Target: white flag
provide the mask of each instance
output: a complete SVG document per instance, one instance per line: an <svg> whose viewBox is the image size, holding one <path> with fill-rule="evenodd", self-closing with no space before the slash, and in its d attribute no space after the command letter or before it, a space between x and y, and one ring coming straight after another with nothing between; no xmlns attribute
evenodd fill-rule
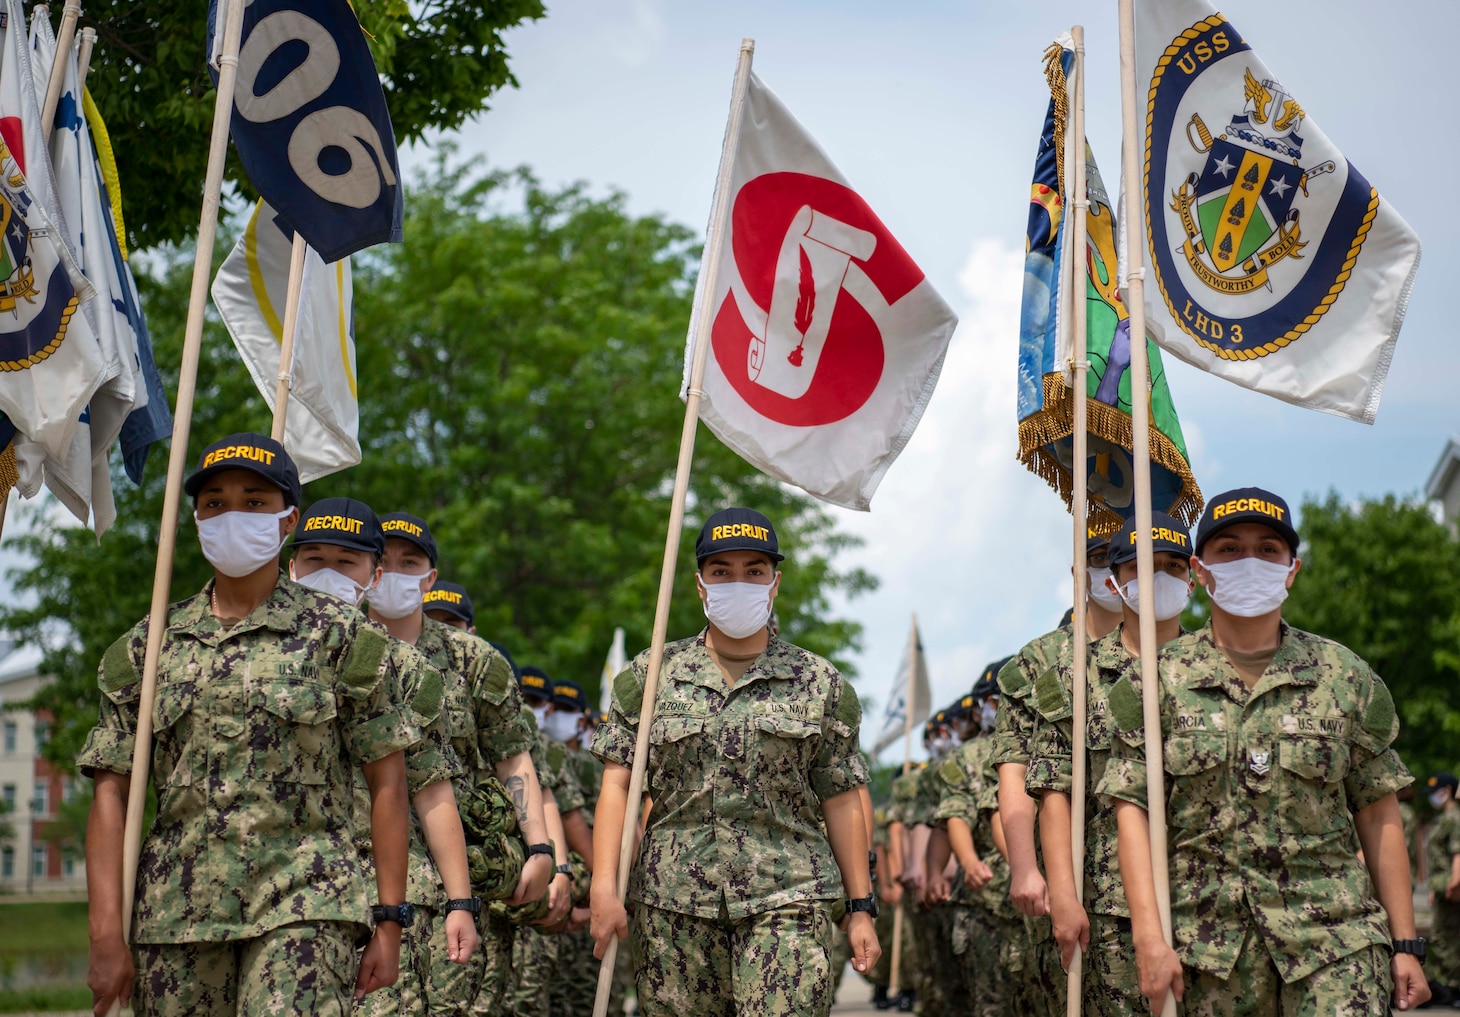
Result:
<svg viewBox="0 0 1460 1017"><path fill-rule="evenodd" d="M57 208L56 186L40 122L40 111L30 65L25 22L19 0L3 0L3 45L0 49L0 407L22 434L59 460L65 457L83 412L96 389L116 376L120 366L106 361L80 307L95 294L62 239L65 234L49 211Z"/></svg>
<svg viewBox="0 0 1460 1017"><path fill-rule="evenodd" d="M360 462L351 270L348 257L327 266L311 248L306 257L292 371L292 386L286 414L284 444L299 467L302 482L307 483ZM243 235L220 268L211 288L212 298L242 358L270 408L274 408L292 240L277 224L273 209L260 200Z"/></svg>
<svg viewBox="0 0 1460 1017"><path fill-rule="evenodd" d="M711 224L724 220L723 236L706 241L723 245L717 279L699 278L686 361L686 388L699 316L713 316L700 417L722 441L759 469L834 504L865 511L883 475L910 438L932 394L957 319L902 247L796 120L752 73L729 187L729 209L712 211Z"/></svg>
<svg viewBox="0 0 1460 1017"><path fill-rule="evenodd" d="M930 681L919 633L915 620L912 626L912 637L909 649L905 650L893 682L893 692L883 716L883 720L870 754L875 759L884 749L904 738L908 727L908 700L911 693L911 726L915 728L926 720L931 712L931 696Z"/></svg>
<svg viewBox="0 0 1460 1017"><path fill-rule="evenodd" d="M1165 349L1198 368L1294 404L1368 423L1374 420L1419 261L1420 244L1414 231L1310 118L1305 97L1292 94L1226 19L1202 0L1136 0L1137 72L1142 128L1144 215L1136 219L1147 235L1146 309L1148 330Z"/></svg>
<svg viewBox="0 0 1460 1017"><path fill-rule="evenodd" d="M625 633L623 627L617 627L614 632L613 641L605 662L601 678L600 699L600 712L607 716L611 708L612 696L612 688L614 680L627 664L625 645Z"/></svg>

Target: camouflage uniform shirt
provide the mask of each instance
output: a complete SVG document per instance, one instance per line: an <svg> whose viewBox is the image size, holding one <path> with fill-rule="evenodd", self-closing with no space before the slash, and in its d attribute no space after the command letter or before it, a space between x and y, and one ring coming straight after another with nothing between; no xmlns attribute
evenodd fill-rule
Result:
<svg viewBox="0 0 1460 1017"><path fill-rule="evenodd" d="M916 802L918 787L918 776L924 764L915 764L906 774L900 774L891 782L891 799L887 809L888 824L899 823L909 828L916 824Z"/></svg>
<svg viewBox="0 0 1460 1017"><path fill-rule="evenodd" d="M1032 752L1032 739L1038 716L1033 699L1035 681L1061 659L1069 657L1072 629L1061 627L1034 639L1023 647L1016 656L1001 669L998 676L1000 699L996 722L992 760L994 767L1006 764L1028 765Z"/></svg>
<svg viewBox="0 0 1460 1017"><path fill-rule="evenodd" d="M584 816L591 828L602 780L603 764L587 749L567 747L569 763L584 797Z"/></svg>
<svg viewBox="0 0 1460 1017"><path fill-rule="evenodd" d="M1413 781L1391 746L1400 726L1388 688L1357 655L1338 643L1282 625L1280 648L1251 692L1213 640L1210 625L1162 646L1160 708L1168 789L1168 827L1175 947L1186 964L1224 979L1231 975L1246 931L1253 926L1285 982L1301 980L1329 963L1390 940L1387 922L1358 853L1354 814ZM1140 682L1134 674L1122 678L1108 694L1117 737L1098 793L1147 806Z"/></svg>
<svg viewBox="0 0 1460 1017"><path fill-rule="evenodd" d="M225 630L209 610L213 585L171 609L158 667L151 774L158 799L157 817L141 848L132 943L215 942L254 937L279 926L304 921L365 922L373 892L363 877L353 846L352 793L356 768L401 750L420 738L405 707L387 636L342 602L280 578L270 596L246 618ZM107 650L100 665L100 716L76 762L82 773L130 773L148 622L143 620Z"/></svg>
<svg viewBox="0 0 1460 1017"><path fill-rule="evenodd" d="M1083 905L1088 913L1125 917L1130 916L1118 866L1116 818L1113 803L1095 794L1110 757L1113 733L1108 704L1108 692L1125 674L1134 672L1134 660L1120 642L1122 627L1118 628L1092 645L1087 674L1085 849ZM1059 662L1037 677L1030 700L1036 717L1025 788L1036 799L1048 791L1071 795L1073 784L1072 746L1073 726L1073 653L1061 655Z"/></svg>
<svg viewBox="0 0 1460 1017"><path fill-rule="evenodd" d="M1460 853L1460 806L1451 806L1440 811L1430 829L1426 843L1428 887L1436 894L1437 901L1443 897L1449 882L1453 856Z"/></svg>
<svg viewBox="0 0 1460 1017"><path fill-rule="evenodd" d="M991 870L993 877L982 889L973 892L961 884L955 890L953 901L973 904L1001 918L1014 920L1020 917L1009 898L1010 869L993 841L991 815L997 811L997 776L991 763L994 744L992 735L975 737L942 761L937 772L943 787L940 800L932 818L933 824L946 829L950 818L958 818L970 825L976 854Z"/></svg>
<svg viewBox="0 0 1460 1017"><path fill-rule="evenodd" d="M828 661L776 638L731 688L708 650L701 635L667 645L650 733L646 788L654 803L629 884L628 899L660 909L712 919L726 911L732 921L802 901L842 898L842 877L822 828L820 802L868 783L866 765L858 750L860 705L855 693ZM632 767L640 705L649 660L646 650L615 681L611 716L594 737L593 752L606 762Z"/></svg>
<svg viewBox="0 0 1460 1017"><path fill-rule="evenodd" d="M533 731L521 717L522 701L509 664L487 641L427 617L414 648L442 672L445 682L445 709L451 743L474 784L495 773L495 767L502 761L529 750L533 741Z"/></svg>

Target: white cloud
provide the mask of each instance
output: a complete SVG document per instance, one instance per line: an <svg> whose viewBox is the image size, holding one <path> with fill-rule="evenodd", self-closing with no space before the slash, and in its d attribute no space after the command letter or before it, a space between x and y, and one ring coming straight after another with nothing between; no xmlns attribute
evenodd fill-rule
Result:
<svg viewBox="0 0 1460 1017"><path fill-rule="evenodd" d="M668 38L668 29L664 18L662 0L628 0L612 17L610 25L603 33L604 41L609 53L620 62L631 67L644 66Z"/></svg>

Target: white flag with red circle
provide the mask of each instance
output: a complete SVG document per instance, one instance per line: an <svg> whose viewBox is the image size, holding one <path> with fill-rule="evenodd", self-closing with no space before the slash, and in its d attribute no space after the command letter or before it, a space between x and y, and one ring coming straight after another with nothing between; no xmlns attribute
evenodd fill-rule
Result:
<svg viewBox="0 0 1460 1017"><path fill-rule="evenodd" d="M908 442L934 390L957 319L901 245L774 94L751 73L731 175L727 214L712 213L711 224L723 222L723 236L706 239L722 245L717 278L699 278L686 358L686 392L699 316L713 315L700 416L720 440L762 471L834 504L865 511L885 472Z"/></svg>

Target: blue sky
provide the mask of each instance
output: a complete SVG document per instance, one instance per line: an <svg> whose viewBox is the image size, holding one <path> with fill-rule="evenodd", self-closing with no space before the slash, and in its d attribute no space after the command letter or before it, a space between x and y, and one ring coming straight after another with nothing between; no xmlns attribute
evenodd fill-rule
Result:
<svg viewBox="0 0 1460 1017"><path fill-rule="evenodd" d="M1015 462L1014 370L1027 190L1045 103L1041 52L1057 34L1083 18L1087 39L1087 134L1109 183L1119 174L1119 111L1116 3L793 2L671 3L654 0L556 0L546 20L510 32L508 43L520 88L496 95L492 108L458 134L462 148L499 166L530 165L549 185L585 180L597 193L621 189L636 213L659 213L701 229L707 215L739 39L756 39L755 70L810 131L910 252L961 318L939 386L918 433L884 481L869 515L834 510L845 528L866 537L866 546L848 557L882 577L881 590L838 607L867 627L859 688L881 710L914 612L919 614L938 703L964 691L984 665L1051 627L1069 600L1069 520L1055 494ZM1221 8L1311 116L1421 234L1425 254L1376 424L1364 426L1253 394L1165 359L1199 483L1208 495L1249 483L1269 487L1292 501L1335 488L1345 497L1419 492L1460 416L1454 390L1460 355L1443 315L1457 267L1455 202L1446 199L1458 144L1442 124L1460 4L1416 0L1382 8L1345 0L1232 1Z"/></svg>

